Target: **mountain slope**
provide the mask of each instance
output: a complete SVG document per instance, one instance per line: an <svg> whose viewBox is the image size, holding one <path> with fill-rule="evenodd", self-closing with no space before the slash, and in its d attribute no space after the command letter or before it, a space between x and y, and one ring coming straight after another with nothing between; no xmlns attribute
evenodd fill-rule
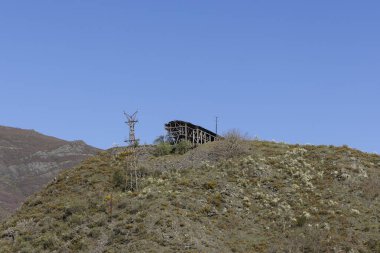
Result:
<svg viewBox="0 0 380 253"><path fill-rule="evenodd" d="M137 185L126 160L131 159L131 151L127 149L113 149L87 160L77 167L60 173L58 180L28 199L18 212L1 225L0 247L3 252L201 252L380 252L380 189L379 185L380 167L380 156L366 153L344 147L320 146L301 146L255 141L240 143L245 148L236 153L227 153L233 150L233 145L225 145L224 141L203 145L183 155L172 155L157 157L150 155L152 146L138 149L139 164ZM124 172L128 175L128 186L124 185ZM220 154L232 156L227 160L222 158Z"/></svg>
<svg viewBox="0 0 380 253"><path fill-rule="evenodd" d="M0 126L0 219L4 218L15 210L24 201L26 197L41 189L41 187L53 179L61 169L73 167L84 159L97 153L98 149L93 148L80 141L69 142L40 134L32 130L26 130L8 127Z"/></svg>

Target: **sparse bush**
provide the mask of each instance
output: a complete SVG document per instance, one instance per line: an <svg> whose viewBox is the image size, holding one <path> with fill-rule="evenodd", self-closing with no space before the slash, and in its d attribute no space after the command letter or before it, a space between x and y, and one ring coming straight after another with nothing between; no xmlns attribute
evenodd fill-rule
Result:
<svg viewBox="0 0 380 253"><path fill-rule="evenodd" d="M380 177L378 176L370 176L370 177L362 182L361 187L364 197L369 200L372 201L378 197L380 196L380 186L379 181L380 183Z"/></svg>
<svg viewBox="0 0 380 253"><path fill-rule="evenodd" d="M278 242L275 244L273 244L269 252L283 252L306 253L333 252L333 248L329 244L329 234L319 229L313 227L313 228L306 227L299 231L294 231L291 233L287 234L283 237L282 242Z"/></svg>
<svg viewBox="0 0 380 253"><path fill-rule="evenodd" d="M82 252L88 248L87 244L85 243L83 239L77 238L79 239L74 240L70 246L70 249L74 251L75 252Z"/></svg>
<svg viewBox="0 0 380 253"><path fill-rule="evenodd" d="M189 151L192 147L192 143L189 141L185 140L181 140L178 144L176 144L174 149L175 151L175 153L180 154L184 154Z"/></svg>
<svg viewBox="0 0 380 253"><path fill-rule="evenodd" d="M217 207L220 207L222 205L223 201L223 197L219 192L214 194L209 197L208 198L208 203L209 203Z"/></svg>
<svg viewBox="0 0 380 253"><path fill-rule="evenodd" d="M124 209L128 206L128 202L125 200L120 201L117 205L117 208L120 209Z"/></svg>
<svg viewBox="0 0 380 253"><path fill-rule="evenodd" d="M305 224L307 220L306 216L302 215L298 217L297 217L296 221L296 225L299 227L303 227Z"/></svg>
<svg viewBox="0 0 380 253"><path fill-rule="evenodd" d="M213 181L209 181L205 183L204 183L203 187L207 190L211 190L216 188L217 186L217 182Z"/></svg>
<svg viewBox="0 0 380 253"><path fill-rule="evenodd" d="M177 180L178 185L189 187L192 185L192 181L190 179L186 178L180 178L179 180L178 178L178 182Z"/></svg>
<svg viewBox="0 0 380 253"><path fill-rule="evenodd" d="M98 228L93 228L89 233L88 235L91 237L96 239L100 237L99 236L101 235L101 230Z"/></svg>
<svg viewBox="0 0 380 253"><path fill-rule="evenodd" d="M204 214L208 214L212 211L212 207L211 206L207 204L208 205L203 206L200 210L200 213Z"/></svg>
<svg viewBox="0 0 380 253"><path fill-rule="evenodd" d="M42 236L36 241L36 245L33 246L41 247L45 250L49 250L51 251L57 248L59 242L56 236L48 234Z"/></svg>
<svg viewBox="0 0 380 253"><path fill-rule="evenodd" d="M31 207L35 206L40 205L43 203L40 196L38 196L33 199L29 199L24 203L27 205Z"/></svg>
<svg viewBox="0 0 380 253"><path fill-rule="evenodd" d="M76 225L81 225L84 221L84 217L80 214L74 214L70 217L69 222L70 224L75 226Z"/></svg>
<svg viewBox="0 0 380 253"><path fill-rule="evenodd" d="M223 158L227 159L244 155L248 154L249 148L246 141L248 140L248 138L240 133L238 130L231 130L224 135L224 138L216 143L212 152L211 153L218 158Z"/></svg>
<svg viewBox="0 0 380 253"><path fill-rule="evenodd" d="M65 220L72 215L76 213L80 213L84 212L87 208L85 201L75 200L73 200L73 201L67 204L64 208L64 213L62 219Z"/></svg>
<svg viewBox="0 0 380 253"><path fill-rule="evenodd" d="M371 252L380 252L380 240L377 240L371 239L369 240L364 244L368 247L367 248L371 250Z"/></svg>

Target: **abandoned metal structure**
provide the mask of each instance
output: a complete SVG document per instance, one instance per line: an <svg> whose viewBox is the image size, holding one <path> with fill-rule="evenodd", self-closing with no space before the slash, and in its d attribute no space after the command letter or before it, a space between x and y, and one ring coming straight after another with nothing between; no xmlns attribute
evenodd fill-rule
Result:
<svg viewBox="0 0 380 253"><path fill-rule="evenodd" d="M175 144L182 140L187 140L193 144L194 146L198 144L202 144L218 140L220 137L215 133L211 131L200 126L195 125L191 123L177 120L173 121L168 122L170 123L165 124L165 128L168 132L169 136Z"/></svg>

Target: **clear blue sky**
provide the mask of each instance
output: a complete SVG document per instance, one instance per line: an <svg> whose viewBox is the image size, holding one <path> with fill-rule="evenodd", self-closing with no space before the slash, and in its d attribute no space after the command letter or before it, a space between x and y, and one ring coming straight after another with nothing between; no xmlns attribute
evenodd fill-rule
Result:
<svg viewBox="0 0 380 253"><path fill-rule="evenodd" d="M156 136L164 133L163 124L172 119L186 120L214 130L214 116L220 116L220 131L236 128L263 139L299 143L347 145L371 152L380 152L380 2L376 0L356 1L351 0L285 1L281 0L267 1L180 0L120 1L73 0L61 1L0 1L0 125L31 129L68 140L81 139L94 146L108 148L115 142L121 144L129 132L124 122L123 109L132 112L138 108L140 121L137 127L137 135L143 142L151 143Z"/></svg>

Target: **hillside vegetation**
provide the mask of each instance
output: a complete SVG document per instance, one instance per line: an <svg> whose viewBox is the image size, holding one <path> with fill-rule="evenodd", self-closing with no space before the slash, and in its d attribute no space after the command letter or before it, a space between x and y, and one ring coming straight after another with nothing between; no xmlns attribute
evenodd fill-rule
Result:
<svg viewBox="0 0 380 253"><path fill-rule="evenodd" d="M290 145L263 141L233 141L227 140L203 145L182 155L176 154L155 157L154 147L138 147L138 170L132 174L127 161L133 152L127 148L119 148L106 151L95 157L88 159L79 166L64 171L58 176L58 180L28 199L16 214L1 224L0 252L351 252L380 252L380 156L361 152L347 147ZM128 174L126 186L123 178Z"/></svg>

